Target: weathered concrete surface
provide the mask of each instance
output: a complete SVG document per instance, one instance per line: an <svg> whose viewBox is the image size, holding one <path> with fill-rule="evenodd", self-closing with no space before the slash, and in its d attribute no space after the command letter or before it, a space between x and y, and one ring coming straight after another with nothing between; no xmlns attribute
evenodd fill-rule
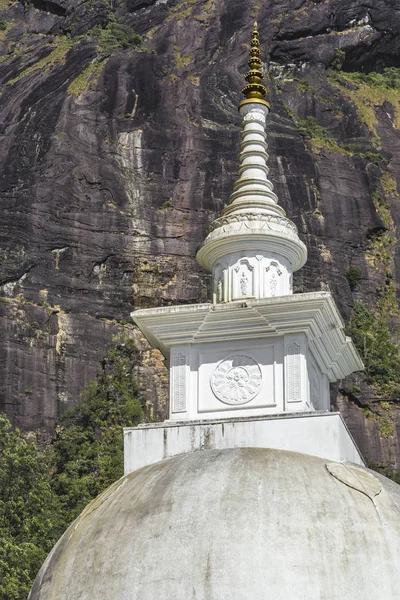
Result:
<svg viewBox="0 0 400 600"><path fill-rule="evenodd" d="M130 48L117 50L108 61L88 31L110 20L109 3L72 0L37 0L0 5L0 15L9 28L0 32L0 184L0 322L0 406L22 429L52 428L58 411L74 403L87 380L93 378L108 341L125 327L132 308L208 300L208 276L194 263L195 252L211 219L215 217L230 194L237 163L240 118L237 112L252 21L258 17L265 61L271 60L275 77L268 84L272 110L268 125L271 177L281 203L296 224L309 252L308 263L295 278L295 292L331 289L346 320L356 297L374 307L389 271L400 280L399 243L391 261L372 265L365 259L369 240L384 227L372 200L381 173L390 170L397 183L400 179L400 143L394 108L389 102L376 108L378 143L350 99L328 82L326 69L338 49L346 50L345 69L371 70L399 64L400 40L400 12L391 0L283 0L238 2L234 0L119 0L113 3L118 19L143 36L146 53ZM165 416L166 374L161 362L132 328L143 354L139 375L151 411L161 417ZM316 155L297 127L294 118L313 116L339 143L358 144L360 154L344 155L324 148ZM86 80L77 96L67 89L95 59L104 59L90 86ZM374 443L367 429L361 435L374 463L384 462L388 442ZM345 276L350 265L361 269L359 288L353 293ZM399 197L393 193L388 198L395 227L399 224ZM54 47L58 53L50 63L41 64ZM383 160L365 155L366 150L381 153ZM400 464L400 452L396 450L396 465Z"/></svg>
<svg viewBox="0 0 400 600"><path fill-rule="evenodd" d="M124 473L128 474L140 468L177 455L195 451L249 447L278 449L316 456L334 461L345 462L366 466L340 414L336 413L319 412L315 413L286 414L261 417L243 417L176 423L169 421L163 423L145 424L135 427L124 428Z"/></svg>
<svg viewBox="0 0 400 600"><path fill-rule="evenodd" d="M90 504L64 535L47 559L34 584L29 600L135 600L173 599L222 600L394 600L399 597L400 537L399 486L383 478L378 479L367 470L290 452L245 448L230 450L197 452L169 459L137 471L121 479Z"/></svg>

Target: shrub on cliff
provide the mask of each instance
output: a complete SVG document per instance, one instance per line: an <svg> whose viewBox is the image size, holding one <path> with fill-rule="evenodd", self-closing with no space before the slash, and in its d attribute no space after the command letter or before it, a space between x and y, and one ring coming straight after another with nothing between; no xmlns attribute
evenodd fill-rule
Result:
<svg viewBox="0 0 400 600"><path fill-rule="evenodd" d="M126 49L130 47L137 47L141 46L142 42L141 36L135 33L127 26L111 20L105 27L97 26L88 32L88 35L95 37L98 41L100 52L106 56L110 55L118 49Z"/></svg>
<svg viewBox="0 0 400 600"><path fill-rule="evenodd" d="M351 291L355 291L358 287L361 275L360 269L350 266L346 274L346 278L349 284Z"/></svg>
<svg viewBox="0 0 400 600"><path fill-rule="evenodd" d="M358 350L365 365L365 372L368 383L372 385L380 396L387 397L400 394L400 350L397 344L391 340L390 331L385 322L385 315L379 314L374 315L361 302L355 301L352 318L346 333L351 336Z"/></svg>
<svg viewBox="0 0 400 600"><path fill-rule="evenodd" d="M359 71L342 71L346 57L346 53L342 49L337 49L335 56L329 65L331 78L335 74L331 71L347 76L357 83L364 83L373 87L400 90L400 68L394 67L386 67L380 72L373 71L366 73Z"/></svg>
<svg viewBox="0 0 400 600"><path fill-rule="evenodd" d="M367 84L374 87L400 90L400 69L395 67L387 67L389 68L384 68L382 73L374 72L367 73L357 72L348 73L347 75L351 77L354 81Z"/></svg>

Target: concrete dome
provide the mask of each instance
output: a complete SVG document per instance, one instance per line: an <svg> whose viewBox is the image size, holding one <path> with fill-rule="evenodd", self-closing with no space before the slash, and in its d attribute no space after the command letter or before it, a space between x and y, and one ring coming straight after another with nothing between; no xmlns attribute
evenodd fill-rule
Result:
<svg viewBox="0 0 400 600"><path fill-rule="evenodd" d="M213 450L181 455L144 468L121 479L89 505L58 542L43 566L33 586L29 600L218 600L368 600L400 598L400 486L367 470L310 456L277 450L245 448L219 451Z"/></svg>

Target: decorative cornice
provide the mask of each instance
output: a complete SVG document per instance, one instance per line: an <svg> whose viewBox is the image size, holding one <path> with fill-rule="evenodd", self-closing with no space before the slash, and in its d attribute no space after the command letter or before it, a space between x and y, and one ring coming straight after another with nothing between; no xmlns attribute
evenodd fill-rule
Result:
<svg viewBox="0 0 400 600"><path fill-rule="evenodd" d="M200 247L197 254L197 262L206 269L211 270L218 260L238 252L242 252L244 256L248 253L257 252L262 255L276 258L280 257L289 261L291 268L295 271L303 266L307 257L307 249L296 233L286 225L280 225L273 221L263 223L259 220L249 221L245 219L242 221L232 222L217 228L208 235L205 242Z"/></svg>
<svg viewBox="0 0 400 600"><path fill-rule="evenodd" d="M247 212L245 213L233 214L226 216L222 216L211 223L207 231L208 234L221 227L234 223L253 223L257 225L262 223L267 225L276 224L282 227L284 227L292 231L297 234L298 230L295 224L285 217L278 217L280 216L262 214L258 213Z"/></svg>
<svg viewBox="0 0 400 600"><path fill-rule="evenodd" d="M307 337L311 351L321 371L327 375L330 381L341 379L353 372L363 369L363 364L350 338L345 336L343 320L329 292L314 292L256 300L248 300L216 305L204 304L138 310L130 315L153 346L158 347L165 356L169 357L170 347L174 345L225 341L260 339L303 332Z"/></svg>

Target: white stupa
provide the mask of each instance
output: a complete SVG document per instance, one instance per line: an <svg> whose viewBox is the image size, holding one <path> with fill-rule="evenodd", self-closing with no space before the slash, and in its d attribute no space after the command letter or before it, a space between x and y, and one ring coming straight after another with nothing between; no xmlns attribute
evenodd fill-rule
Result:
<svg viewBox="0 0 400 600"><path fill-rule="evenodd" d="M171 403L169 421L125 430L125 475L89 504L60 539L44 563L32 587L29 600L305 600L396 600L400 598L400 486L365 468L362 459L339 414L329 412L329 383L363 366L350 340L344 336L343 323L329 293L292 294L292 273L304 264L307 252L294 227L278 205L268 175L264 125L269 106L263 99L257 33L254 29L245 101L240 106L243 122L240 176L227 209L213 224L197 256L201 265L213 272L213 303L136 311L132 316L152 344L163 352L171 369Z"/></svg>
<svg viewBox="0 0 400 600"><path fill-rule="evenodd" d="M239 162L239 176L223 214L211 224L206 238L197 253L197 262L212 274L212 303L179 306L135 311L131 316L152 345L162 351L170 368L170 408L169 423L141 427L126 433L126 467L128 471L156 458L164 458L187 449L182 443L184 428L179 434L179 445L175 441L178 432L171 429L172 424L200 421L197 431L199 442L210 429L211 421L233 419L233 430L238 431L236 420L240 419L240 435L245 445L271 446L268 431L278 440L272 446L326 456L324 447L330 445L329 457L361 460L339 414L330 414L330 384L364 367L351 340L344 333L344 323L329 292L293 294L293 273L305 264L308 250L298 236L296 227L279 205L269 175L265 126L270 106L263 98L266 92L262 79L258 32L255 26L252 35L247 85L243 91L246 97L240 104L239 110L243 119ZM244 432L250 419L258 418L258 426L251 422L250 430L259 429L261 438L249 440ZM308 420L282 421L289 415L308 416ZM296 432L295 439L304 438L300 446L289 432L293 427ZM271 423L271 416L281 415L280 424ZM209 436L218 438L218 422ZM335 436L340 429L342 442L337 445ZM304 430L309 427L317 431L310 437ZM330 419L310 419L321 415ZM158 428L159 443L155 443Z"/></svg>

